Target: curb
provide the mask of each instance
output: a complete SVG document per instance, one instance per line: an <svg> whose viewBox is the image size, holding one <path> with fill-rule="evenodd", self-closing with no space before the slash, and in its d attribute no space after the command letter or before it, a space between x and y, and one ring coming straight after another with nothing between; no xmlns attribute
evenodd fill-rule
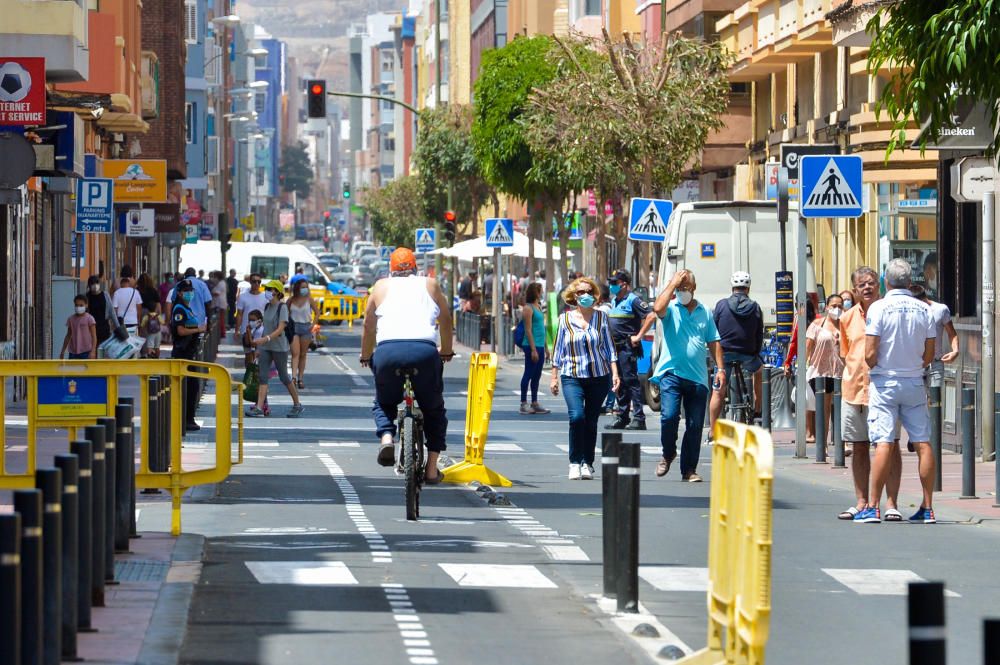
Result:
<svg viewBox="0 0 1000 665"><path fill-rule="evenodd" d="M164 583L161 587L156 602L137 660L141 665L176 665L179 661L180 653L186 634L186 628L195 585L200 575L205 539L202 535L182 534L176 541L171 557L171 565Z"/></svg>

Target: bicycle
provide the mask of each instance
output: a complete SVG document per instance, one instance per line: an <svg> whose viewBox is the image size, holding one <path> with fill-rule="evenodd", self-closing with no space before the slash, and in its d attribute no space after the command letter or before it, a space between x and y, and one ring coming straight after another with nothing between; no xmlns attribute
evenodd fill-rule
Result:
<svg viewBox="0 0 1000 665"><path fill-rule="evenodd" d="M726 418L732 421L749 425L754 425L753 395L747 387L747 383L741 361L733 361L726 363L731 378L728 387L728 402L726 408Z"/></svg>
<svg viewBox="0 0 1000 665"><path fill-rule="evenodd" d="M398 412L398 428L400 440L400 448L396 468L397 472L404 476L404 488L407 520L416 521L419 517L419 495L423 484L424 474L424 459L423 418L415 399L411 378L418 373L415 368L401 368L395 372L404 379L403 392L403 403Z"/></svg>

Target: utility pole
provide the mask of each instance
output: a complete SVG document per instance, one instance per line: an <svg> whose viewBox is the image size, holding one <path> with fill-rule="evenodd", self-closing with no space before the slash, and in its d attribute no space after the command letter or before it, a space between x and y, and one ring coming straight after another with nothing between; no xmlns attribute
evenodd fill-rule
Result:
<svg viewBox="0 0 1000 665"><path fill-rule="evenodd" d="M441 31L441 0L435 0L435 66L436 70L435 89L435 109L439 108L442 102L441 88L442 82ZM435 218L435 249L440 248L443 231L440 218ZM443 261L441 254L435 254L435 275L438 279L442 271ZM449 184L448 193L448 209L452 210L452 190ZM451 301L449 293L449 307Z"/></svg>

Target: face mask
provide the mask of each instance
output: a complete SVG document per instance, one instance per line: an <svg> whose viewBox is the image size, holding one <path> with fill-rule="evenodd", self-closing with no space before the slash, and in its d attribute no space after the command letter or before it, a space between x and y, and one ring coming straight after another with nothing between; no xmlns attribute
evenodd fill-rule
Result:
<svg viewBox="0 0 1000 665"><path fill-rule="evenodd" d="M833 308L828 308L827 313L829 317L835 320L839 320L840 316L841 316L842 312L840 308L832 307Z"/></svg>
<svg viewBox="0 0 1000 665"><path fill-rule="evenodd" d="M310 291L309 287L307 286L303 286L298 289L299 296L300 295L308 295Z"/></svg>
<svg viewBox="0 0 1000 665"><path fill-rule="evenodd" d="M274 297L274 293L271 291L266 291L265 294L265 299L268 303L272 302Z"/></svg>
<svg viewBox="0 0 1000 665"><path fill-rule="evenodd" d="M255 329L259 328L262 322L258 321L254 320L256 321L250 321L249 324L250 328L255 330Z"/></svg>
<svg viewBox="0 0 1000 665"><path fill-rule="evenodd" d="M89 287L90 291L90 292L95 294L100 293L101 287L99 284L94 284Z"/></svg>
<svg viewBox="0 0 1000 665"><path fill-rule="evenodd" d="M579 306L583 308L588 308L593 307L595 301L595 297L590 294L585 294L577 297L577 301Z"/></svg>
<svg viewBox="0 0 1000 665"><path fill-rule="evenodd" d="M75 310L76 314L81 315L86 313L86 307L84 306L75 306Z"/></svg>
<svg viewBox="0 0 1000 665"><path fill-rule="evenodd" d="M853 306L853 301L849 299L845 299L844 302L843 307L844 311L848 310L849 309Z"/></svg>
<svg viewBox="0 0 1000 665"><path fill-rule="evenodd" d="M616 296L618 295L621 289L621 284L609 284L609 291L611 295Z"/></svg>
<svg viewBox="0 0 1000 665"><path fill-rule="evenodd" d="M186 303L190 303L193 299L193 295L194 295L192 291L188 291L181 294L182 301Z"/></svg>
<svg viewBox="0 0 1000 665"><path fill-rule="evenodd" d="M692 301L693 297L693 293L689 291L677 290L675 293L681 305L687 306Z"/></svg>

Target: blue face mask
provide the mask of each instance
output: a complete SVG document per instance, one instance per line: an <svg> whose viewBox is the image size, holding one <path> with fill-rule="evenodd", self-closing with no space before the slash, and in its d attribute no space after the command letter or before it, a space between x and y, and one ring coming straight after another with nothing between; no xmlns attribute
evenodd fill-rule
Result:
<svg viewBox="0 0 1000 665"><path fill-rule="evenodd" d="M589 294L577 296L578 305L584 308L589 308L593 306L596 300L594 296Z"/></svg>
<svg viewBox="0 0 1000 665"><path fill-rule="evenodd" d="M185 303L190 303L193 299L193 295L194 295L192 291L186 291L181 294L182 301Z"/></svg>
<svg viewBox="0 0 1000 665"><path fill-rule="evenodd" d="M609 291L611 295L616 296L618 295L621 289L621 284L614 283L609 285Z"/></svg>

